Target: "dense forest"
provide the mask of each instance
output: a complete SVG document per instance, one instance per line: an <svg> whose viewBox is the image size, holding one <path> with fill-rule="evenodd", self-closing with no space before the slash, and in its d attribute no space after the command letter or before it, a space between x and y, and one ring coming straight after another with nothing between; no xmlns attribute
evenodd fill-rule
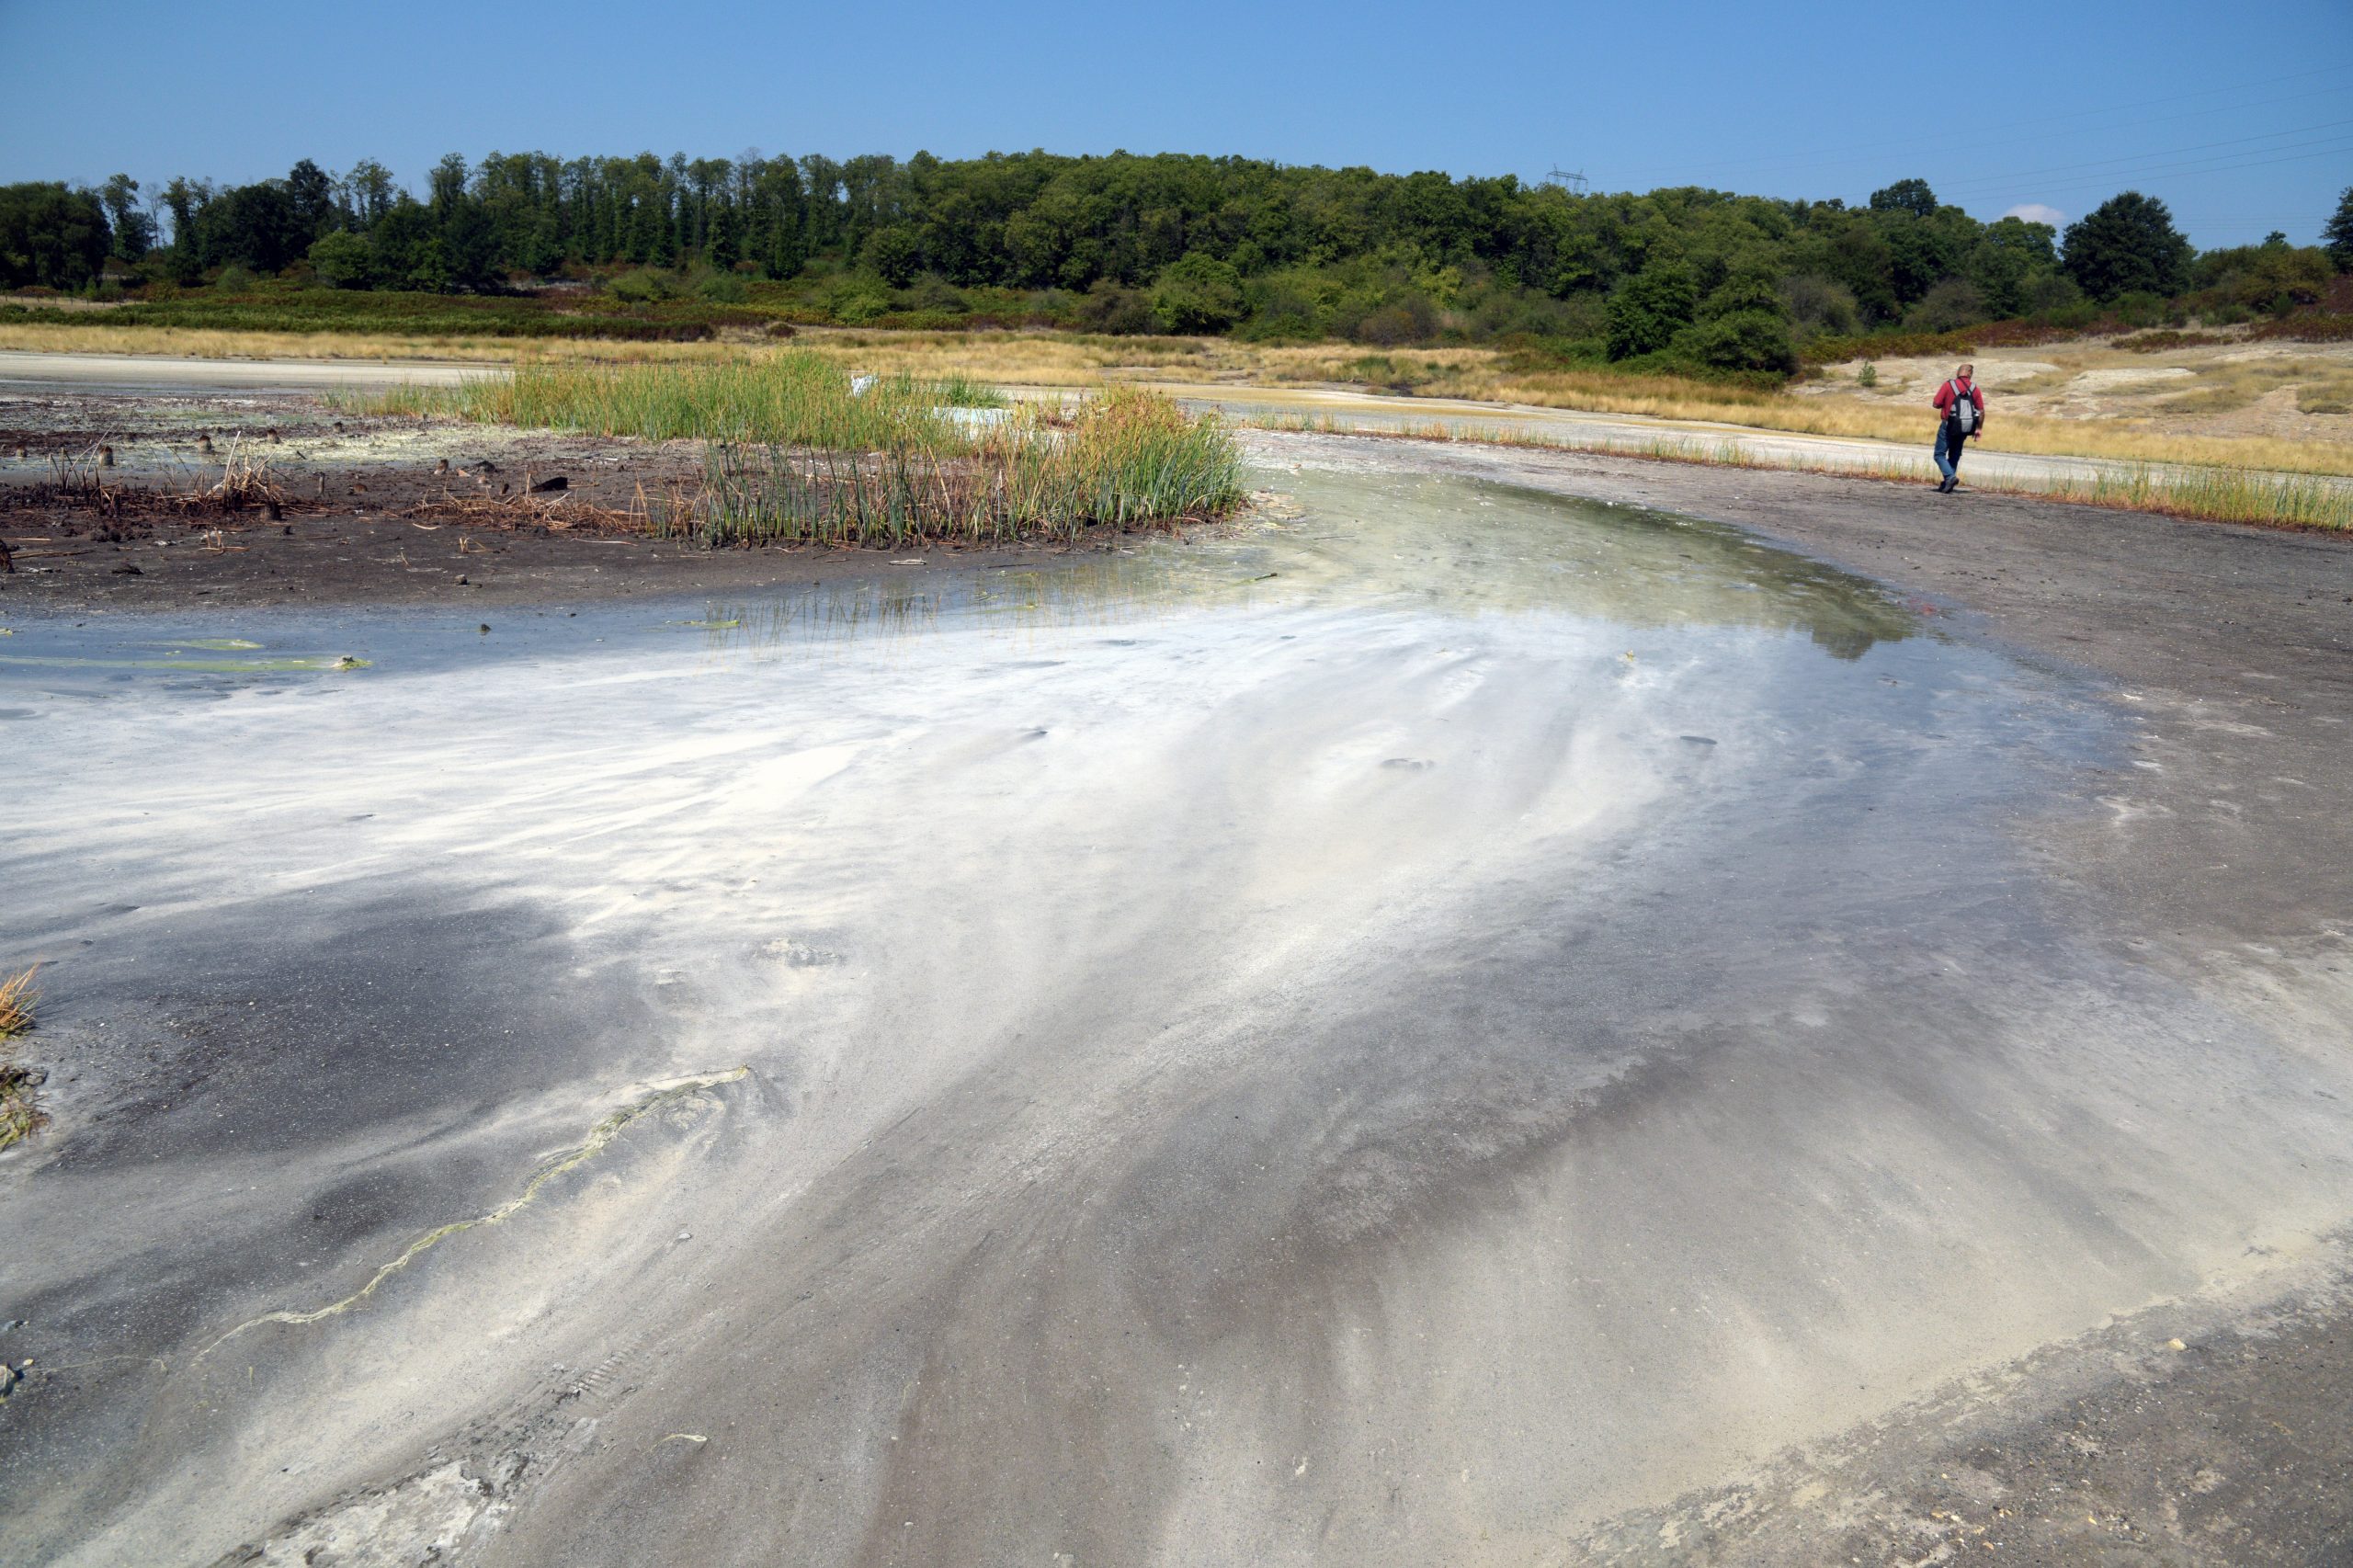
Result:
<svg viewBox="0 0 2353 1568"><path fill-rule="evenodd" d="M1070 157L1033 153L979 158L557 158L538 153L443 159L417 194L371 161L336 176L305 159L282 178L231 187L177 177L152 190L121 175L94 191L45 183L0 187L0 286L159 301L203 289L235 294L366 290L512 298L568 290L594 294L615 317L682 299L718 308L670 319L942 325L1043 324L1116 333L1231 334L1256 340L1347 338L1379 346L1526 337L1576 347L1596 359L1667 369L1784 372L1808 340L1877 331L1942 332L1995 320L2152 319L2188 301L2210 323L2312 308L2353 265L2353 189L2313 247L2275 234L2264 244L2197 255L2157 199L2125 192L2060 233L2014 217L1982 222L1910 178L1873 193L1866 206L1749 197L1694 187L1591 196L1506 176L1402 176L1189 155Z"/></svg>

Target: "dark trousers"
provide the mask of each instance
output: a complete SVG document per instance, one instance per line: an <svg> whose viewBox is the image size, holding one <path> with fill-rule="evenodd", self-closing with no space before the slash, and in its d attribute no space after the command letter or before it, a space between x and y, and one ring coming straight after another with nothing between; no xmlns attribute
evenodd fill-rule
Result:
<svg viewBox="0 0 2353 1568"><path fill-rule="evenodd" d="M1937 466L1945 479L1957 479L1957 471L1967 437L1956 420L1947 419L1940 424L1934 454Z"/></svg>

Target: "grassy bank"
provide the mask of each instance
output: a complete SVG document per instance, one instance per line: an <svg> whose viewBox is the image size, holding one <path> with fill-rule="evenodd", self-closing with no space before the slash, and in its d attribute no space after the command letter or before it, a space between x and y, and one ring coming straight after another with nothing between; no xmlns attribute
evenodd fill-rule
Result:
<svg viewBox="0 0 2353 1568"><path fill-rule="evenodd" d="M869 453L795 450L782 446L715 448L700 491L669 512L667 527L711 545L794 543L898 546L922 539L993 542L1032 537L1070 538L1095 528L1128 529L1208 519L1233 508L1243 497L1240 452L1220 419L1188 416L1165 397L1143 390L1114 389L1078 406L1063 428L1049 428L1036 407L955 449L903 440Z"/></svg>
<svg viewBox="0 0 2353 1568"><path fill-rule="evenodd" d="M2262 472L2226 466L2121 464L2086 475L2059 475L2025 482L1972 474L1971 489L2212 521L2353 534L2353 488L2325 476ZM1478 426L1443 423L1368 425L1327 415L1260 416L1241 422L1253 428L1605 453L1655 460L1813 473L1906 483L1928 483L1935 477L1927 456L1835 463L1768 453L1701 438L1585 439L1513 426Z"/></svg>
<svg viewBox="0 0 2353 1568"><path fill-rule="evenodd" d="M345 396L347 405L372 414L443 415L479 422L650 439L702 439L713 442L703 483L647 502L645 513L661 530L713 544L898 545L928 539L997 541L1031 537L1068 538L1088 528L1155 527L1219 515L1241 501L1240 453L1221 418L1187 415L1170 398L1144 389L1113 386L1065 414L1033 405L1013 411L994 389L956 375L924 381L904 373L855 381L841 365L800 351L727 365L519 366L514 377ZM995 417L959 419L965 409L993 410Z"/></svg>

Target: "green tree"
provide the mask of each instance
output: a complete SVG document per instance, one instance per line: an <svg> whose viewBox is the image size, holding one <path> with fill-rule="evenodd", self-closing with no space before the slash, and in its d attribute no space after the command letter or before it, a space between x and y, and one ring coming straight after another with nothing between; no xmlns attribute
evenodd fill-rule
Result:
<svg viewBox="0 0 2353 1568"><path fill-rule="evenodd" d="M1799 368L1786 322L1779 312L1752 310L1733 312L1696 324L1678 335L1674 346L1679 353L1716 369L1766 371L1787 375Z"/></svg>
<svg viewBox="0 0 2353 1568"><path fill-rule="evenodd" d="M905 288L922 268L924 259L920 241L911 226L895 223L872 231L864 244L864 260L892 288Z"/></svg>
<svg viewBox="0 0 2353 1568"><path fill-rule="evenodd" d="M28 183L0 187L0 285L17 287L35 285L61 290L79 289L96 278L108 255L111 237L100 200L89 191L70 189L62 183Z"/></svg>
<svg viewBox="0 0 2353 1568"><path fill-rule="evenodd" d="M2163 296L2177 294L2185 284L2192 252L2188 241L2177 231L2164 201L2129 191L2109 199L2067 229L2063 241L2063 266L2068 275L2093 299L2107 302L2126 292L2144 292Z"/></svg>
<svg viewBox="0 0 2353 1568"><path fill-rule="evenodd" d="M328 232L309 247L307 256L318 278L337 289L357 289L368 287L375 273L375 255L367 238L344 229Z"/></svg>
<svg viewBox="0 0 2353 1568"><path fill-rule="evenodd" d="M2322 231L2323 246L2338 273L2353 273L2353 187L2348 187L2342 193L2336 211Z"/></svg>
<svg viewBox="0 0 2353 1568"><path fill-rule="evenodd" d="M1921 178L1905 178L1873 192L1869 199L1869 207L1875 211L1901 210L1925 220L1933 216L1938 211L1938 202L1928 184Z"/></svg>
<svg viewBox="0 0 2353 1568"><path fill-rule="evenodd" d="M1657 261L1621 283L1609 298L1607 310L1607 355L1613 361L1665 349L1693 319L1699 299L1697 278L1690 267L1681 261Z"/></svg>
<svg viewBox="0 0 2353 1568"><path fill-rule="evenodd" d="M290 170L286 182L292 232L304 246L332 227L337 216L333 178L307 157L298 162Z"/></svg>
<svg viewBox="0 0 2353 1568"><path fill-rule="evenodd" d="M1162 271L1153 292L1153 312L1164 330L1175 334L1211 334L1224 331L1242 317L1244 300L1240 274L1232 265L1199 251L1187 254Z"/></svg>
<svg viewBox="0 0 2353 1568"><path fill-rule="evenodd" d="M112 254L120 260L135 262L142 258L155 241L155 221L142 207L138 200L139 182L119 172L109 177L99 191L99 199L108 215L112 233Z"/></svg>

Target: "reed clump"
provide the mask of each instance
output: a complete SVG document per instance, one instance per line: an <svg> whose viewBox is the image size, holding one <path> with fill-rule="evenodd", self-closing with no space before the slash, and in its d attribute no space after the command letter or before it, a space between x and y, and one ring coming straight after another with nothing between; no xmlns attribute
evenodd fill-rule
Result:
<svg viewBox="0 0 2353 1568"><path fill-rule="evenodd" d="M668 511L669 528L712 545L799 543L895 547L920 540L999 542L1026 538L1071 538L1091 528L1172 528L1229 512L1243 498L1240 450L1221 418L1188 415L1163 394L1115 387L1059 420L1034 407L975 433L957 448L905 438L868 453L725 446L714 448L700 493Z"/></svg>
<svg viewBox="0 0 2353 1568"><path fill-rule="evenodd" d="M40 1072L24 1067L17 1061L13 1042L32 1028L38 993L31 989L37 965L0 982L0 1150L7 1147L39 1129L47 1119L37 1105L36 1093L42 1080Z"/></svg>
<svg viewBox="0 0 2353 1568"><path fill-rule="evenodd" d="M927 381L907 374L855 378L844 368L813 354L790 352L753 359L701 364L524 364L509 377L487 377L442 387L401 386L347 400L363 412L399 415L442 415L472 421L649 439L707 438L736 443L778 443L842 450L876 449L908 441L952 448L959 440L957 426L941 411L961 407L1003 405L1003 395L962 375Z"/></svg>

